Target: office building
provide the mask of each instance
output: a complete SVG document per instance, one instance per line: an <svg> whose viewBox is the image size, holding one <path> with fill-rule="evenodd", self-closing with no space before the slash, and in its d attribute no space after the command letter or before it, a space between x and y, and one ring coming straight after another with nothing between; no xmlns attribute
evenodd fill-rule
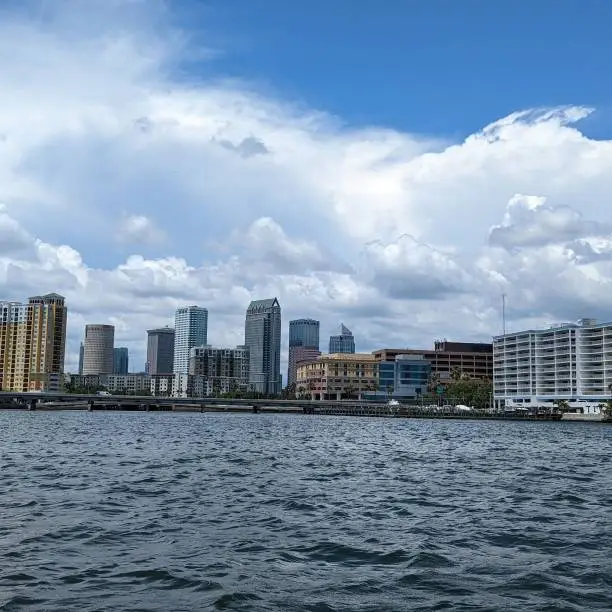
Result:
<svg viewBox="0 0 612 612"><path fill-rule="evenodd" d="M320 325L319 321L311 319L300 319L290 321L289 326L289 345L287 385L293 385L296 381L296 365L298 361L302 361L310 359L320 355L319 348L319 331Z"/></svg>
<svg viewBox="0 0 612 612"><path fill-rule="evenodd" d="M494 337L493 344L494 373L493 377L494 403L499 407L508 404L537 405L541 403L561 400L576 402L602 402L612 399L612 322L598 324L594 319L582 319L575 323L567 323L540 330L528 330Z"/></svg>
<svg viewBox="0 0 612 612"><path fill-rule="evenodd" d="M379 388L378 375L379 364L373 354L344 354L324 354L311 361L299 363L297 367L296 396L301 397L306 396L313 400L327 400L356 399L360 398L366 393L373 393Z"/></svg>
<svg viewBox="0 0 612 612"><path fill-rule="evenodd" d="M493 377L493 354L492 343L473 343L451 342L444 340L435 341L433 350L421 349L391 349L387 348L374 351L373 354L379 362L385 362L394 361L398 355L420 355L431 364L431 374L435 375L442 384L451 380L451 375L456 372L470 378L484 379Z"/></svg>
<svg viewBox="0 0 612 612"><path fill-rule="evenodd" d="M79 376L83 374L83 367L84 349L84 345L82 341L80 344L79 351L78 372Z"/></svg>
<svg viewBox="0 0 612 612"><path fill-rule="evenodd" d="M247 390L249 378L249 352L246 346L239 346L235 348L217 348L209 346L193 347L190 354L189 374L206 378L209 384L212 395L217 396L221 394Z"/></svg>
<svg viewBox="0 0 612 612"><path fill-rule="evenodd" d="M147 354L145 367L145 371L149 374L153 375L162 374L169 374L173 372L174 353L175 345L175 332L174 328L164 327L166 328L153 329L147 331Z"/></svg>
<svg viewBox="0 0 612 612"><path fill-rule="evenodd" d="M355 341L352 332L343 324L340 325L340 334L338 335L330 336L329 343L329 354L345 353L350 354L355 353Z"/></svg>
<svg viewBox="0 0 612 612"><path fill-rule="evenodd" d="M245 326L245 344L249 351L249 389L256 392L272 395L280 394L281 388L280 357L281 339L281 308L276 298L252 301L246 311Z"/></svg>
<svg viewBox="0 0 612 612"><path fill-rule="evenodd" d="M14 302L0 302L0 388L4 391L60 391L63 380L67 317L67 311L64 298L56 293L31 297L26 304Z"/></svg>
<svg viewBox="0 0 612 612"><path fill-rule="evenodd" d="M377 394L368 394L368 398L387 397L400 400L409 400L418 398L427 393L431 369L431 364L423 354L401 354L396 356L394 360L379 362L379 385Z"/></svg>
<svg viewBox="0 0 612 612"><path fill-rule="evenodd" d="M127 347L119 347L114 349L113 353L114 357L113 374L118 375L127 375L129 368L129 353Z"/></svg>
<svg viewBox="0 0 612 612"><path fill-rule="evenodd" d="M193 347L207 345L208 309L197 306L180 307L176 310L175 319L175 333L174 346L173 369L174 373L188 374L189 370L189 363L190 351Z"/></svg>
<svg viewBox="0 0 612 612"><path fill-rule="evenodd" d="M85 332L83 356L83 375L112 374L114 365L114 326L105 324L91 324L85 326Z"/></svg>

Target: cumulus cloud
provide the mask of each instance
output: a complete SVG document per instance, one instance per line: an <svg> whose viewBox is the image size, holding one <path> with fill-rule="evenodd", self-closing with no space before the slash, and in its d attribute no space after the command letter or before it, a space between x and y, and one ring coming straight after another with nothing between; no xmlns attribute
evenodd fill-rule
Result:
<svg viewBox="0 0 612 612"><path fill-rule="evenodd" d="M365 276L371 284L377 287L388 297L396 299L414 300L431 299L435 300L442 299L456 293L467 292L470 288L471 277L448 255L408 235L404 235L392 243L377 241L367 244L365 248Z"/></svg>
<svg viewBox="0 0 612 612"><path fill-rule="evenodd" d="M493 227L490 232L490 243L510 250L523 247L534 247L567 242L593 236L609 235L612 231L612 224L587 219L577 210L569 206L558 206L548 205L545 197L520 195L515 195L508 203L502 223Z"/></svg>
<svg viewBox="0 0 612 612"><path fill-rule="evenodd" d="M595 314L603 316L612 309L609 194L612 190L612 142L584 136L578 122L593 110L574 106L513 113L456 142L372 127L348 126L323 111L299 107L222 76L190 83L173 78L174 69L193 50L185 46L190 34L171 28L162 3L88 2L47 2L45 15L5 9L0 20L0 202L0 283L3 295L16 299L51 290L67 295L70 310L68 366L73 368L85 322L119 320L117 342L130 347L134 364L144 363L145 329L171 322L175 307L196 302L210 309L210 340L221 345L241 342L244 311L250 299L278 295L286 318L310 316L322 319L322 337L333 332L338 320L350 320L359 350L385 345L430 346L435 337L485 339L500 330L499 293L507 293L509 324L517 327Z"/></svg>
<svg viewBox="0 0 612 612"><path fill-rule="evenodd" d="M155 226L154 222L145 215L124 215L119 222L117 229L116 237L119 242L126 243L131 245L156 244L163 242L165 238L164 232Z"/></svg>

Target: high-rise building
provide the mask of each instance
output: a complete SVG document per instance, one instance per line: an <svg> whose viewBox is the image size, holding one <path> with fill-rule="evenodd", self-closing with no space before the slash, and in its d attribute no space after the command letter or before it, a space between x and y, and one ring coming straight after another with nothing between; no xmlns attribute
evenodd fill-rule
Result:
<svg viewBox="0 0 612 612"><path fill-rule="evenodd" d="M47 295L31 297L27 304L12 302L0 302L0 389L7 391L60 391L63 376L67 318L67 311L64 298L58 294L52 293Z"/></svg>
<svg viewBox="0 0 612 612"><path fill-rule="evenodd" d="M189 360L191 348L208 344L207 343L208 309L197 306L180 307L176 310L175 319L175 333L174 350L173 369L174 373L184 374L188 374L189 370Z"/></svg>
<svg viewBox="0 0 612 612"><path fill-rule="evenodd" d="M343 324L340 325L340 334L330 336L329 343L329 354L343 353L348 354L355 353L355 341L352 332Z"/></svg>
<svg viewBox="0 0 612 612"><path fill-rule="evenodd" d="M114 348L113 353L114 357L113 372L114 375L127 375L129 367L129 352L127 347L117 347L119 348Z"/></svg>
<svg viewBox="0 0 612 612"><path fill-rule="evenodd" d="M249 371L249 352L246 346L239 346L235 348L217 348L209 346L193 347L190 352L189 375L205 377L212 394L216 396L225 393L236 391L244 391L248 389Z"/></svg>
<svg viewBox="0 0 612 612"><path fill-rule="evenodd" d="M289 322L289 345L288 366L287 385L295 384L296 380L296 366L297 362L319 355L319 331L320 325L319 321L311 319L297 319Z"/></svg>
<svg viewBox="0 0 612 612"><path fill-rule="evenodd" d="M272 395L280 394L281 388L280 359L281 337L281 309L277 298L252 301L246 311L245 328L245 344L249 350L249 388L254 391Z"/></svg>
<svg viewBox="0 0 612 612"><path fill-rule="evenodd" d="M83 375L113 374L114 364L114 326L106 324L91 324L85 326L85 332L83 356Z"/></svg>
<svg viewBox="0 0 612 612"><path fill-rule="evenodd" d="M175 329L166 327L157 329L148 330L147 347L147 353L145 369L146 373L153 375L162 374L169 374L173 372L174 353L175 345Z"/></svg>
<svg viewBox="0 0 612 612"><path fill-rule="evenodd" d="M78 372L79 376L83 374L83 369L84 349L84 345L82 341L80 344L79 351Z"/></svg>
<svg viewBox="0 0 612 612"><path fill-rule="evenodd" d="M529 330L497 336L493 340L493 368L494 403L498 406L517 404L525 406L536 406L542 402L563 401L601 403L612 399L612 361L608 358L612 352L612 322L598 323L592 319L582 319L575 323L570 323L554 326L547 329Z"/></svg>

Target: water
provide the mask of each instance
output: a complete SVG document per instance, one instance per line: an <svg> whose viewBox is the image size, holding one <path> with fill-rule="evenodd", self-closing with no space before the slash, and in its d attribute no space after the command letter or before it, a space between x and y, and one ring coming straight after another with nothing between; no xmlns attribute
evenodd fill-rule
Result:
<svg viewBox="0 0 612 612"><path fill-rule="evenodd" d="M604 425L565 423L469 422L265 415L134 413L0 413L0 610L57 611L129 610L166 611L197 610L301 611L362 610L610 610L612 606L612 473L610 467L612 428Z"/></svg>

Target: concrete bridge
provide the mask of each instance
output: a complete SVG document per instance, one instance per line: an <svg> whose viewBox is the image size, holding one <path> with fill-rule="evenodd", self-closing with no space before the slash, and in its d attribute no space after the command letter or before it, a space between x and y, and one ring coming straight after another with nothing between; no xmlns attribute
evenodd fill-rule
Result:
<svg viewBox="0 0 612 612"><path fill-rule="evenodd" d="M560 420L561 414L543 413L539 414L494 412L486 410L461 411L450 407L443 409L424 406L398 405L392 406L373 402L293 400L258 399L196 398L169 398L165 397L110 395L84 395L42 392L0 392L0 409L16 408L34 410L144 411L149 412L165 411L188 412L294 413L316 415L416 418L456 419L471 420L477 419L532 420Z"/></svg>

